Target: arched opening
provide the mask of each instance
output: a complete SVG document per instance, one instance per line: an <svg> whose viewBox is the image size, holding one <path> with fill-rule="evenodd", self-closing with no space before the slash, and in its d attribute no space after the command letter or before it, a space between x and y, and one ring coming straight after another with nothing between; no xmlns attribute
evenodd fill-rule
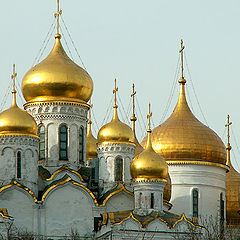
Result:
<svg viewBox="0 0 240 240"><path fill-rule="evenodd" d="M115 181L117 181L122 182L123 180L123 159L119 157L117 157L115 161Z"/></svg>
<svg viewBox="0 0 240 240"><path fill-rule="evenodd" d="M151 199L150 208L153 209L154 207L154 193L151 193Z"/></svg>
<svg viewBox="0 0 240 240"><path fill-rule="evenodd" d="M225 212L224 205L224 200L223 193L220 193L220 231L222 235L224 232L224 210Z"/></svg>
<svg viewBox="0 0 240 240"><path fill-rule="evenodd" d="M38 131L39 136L40 140L39 145L39 160L44 160L45 158L45 145L46 147L45 142L45 127L44 125L40 125Z"/></svg>
<svg viewBox="0 0 240 240"><path fill-rule="evenodd" d="M22 155L20 151L18 151L17 154L17 160L16 158L17 162L16 160L17 165L16 163L17 173L17 177L18 179L22 177L22 171L21 173L22 167Z"/></svg>
<svg viewBox="0 0 240 240"><path fill-rule="evenodd" d="M83 156L84 144L84 131L83 127L80 127L79 136L79 162L83 162L84 154Z"/></svg>
<svg viewBox="0 0 240 240"><path fill-rule="evenodd" d="M198 213L199 197L199 193L197 189L193 189L192 194L192 201L193 207L192 205L193 213L193 221L196 222L198 221L198 217L199 213Z"/></svg>
<svg viewBox="0 0 240 240"><path fill-rule="evenodd" d="M59 131L59 159L62 160L67 160L68 158L68 135L67 126L65 125L61 125Z"/></svg>

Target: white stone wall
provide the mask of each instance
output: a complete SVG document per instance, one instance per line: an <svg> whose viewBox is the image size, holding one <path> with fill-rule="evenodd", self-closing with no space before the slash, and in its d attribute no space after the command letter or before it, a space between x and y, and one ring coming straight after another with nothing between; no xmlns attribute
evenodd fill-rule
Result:
<svg viewBox="0 0 240 240"><path fill-rule="evenodd" d="M161 212L163 211L163 191L166 184L165 182L134 182L133 186L134 186L135 209L137 211L147 211L146 213L153 210ZM153 208L151 208L151 196L153 193Z"/></svg>
<svg viewBox="0 0 240 240"><path fill-rule="evenodd" d="M198 209L200 218L206 218L210 216L214 217L219 216L220 210L220 195L222 192L225 204L225 212L226 210L226 202L225 195L226 191L225 184L226 170L220 167L199 165L169 165L169 173L171 178L172 184L172 191L171 202L173 205L172 211L178 214L185 213L187 217L192 218L193 207L192 198L192 193L193 189L197 189L199 193L199 207Z"/></svg>
<svg viewBox="0 0 240 240"><path fill-rule="evenodd" d="M8 135L2 135L0 138L0 185L6 185L10 183L14 178L20 183L29 188L37 195L38 191L37 183L38 179L38 148L39 142L38 138L21 135L12 136ZM21 152L21 178L17 178L17 151Z"/></svg>
<svg viewBox="0 0 240 240"><path fill-rule="evenodd" d="M60 102L54 102L50 103L45 103L27 104L24 106L25 110L33 116L38 125L42 123L45 127L45 140L46 156L45 160L40 162L46 168L52 173L62 165L67 165L72 168L76 170L86 162L86 126L88 107L87 105L81 105L76 103ZM65 123L68 128L68 160L59 160L59 126ZM83 162L79 162L79 133L81 126L84 130L84 158Z"/></svg>
<svg viewBox="0 0 240 240"><path fill-rule="evenodd" d="M135 152L135 146L126 144L109 144L105 145L98 145L97 151L98 149L99 167L99 180L100 186L104 188L104 192L105 192L112 188L116 185L115 176L115 165L116 161L115 160L119 157L123 159L123 183L128 186L131 186L130 164L134 156Z"/></svg>

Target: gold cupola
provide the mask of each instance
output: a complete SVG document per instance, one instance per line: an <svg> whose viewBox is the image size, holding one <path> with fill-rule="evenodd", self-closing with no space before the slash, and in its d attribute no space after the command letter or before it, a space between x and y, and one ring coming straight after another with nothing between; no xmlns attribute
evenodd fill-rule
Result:
<svg viewBox="0 0 240 240"><path fill-rule="evenodd" d="M15 65L13 65L13 73L12 77L13 81L13 91L12 89L13 99L12 106L8 109L0 113L0 135L25 135L37 137L37 125L33 117L25 111L19 108L16 103L15 78L17 74L15 72Z"/></svg>
<svg viewBox="0 0 240 240"><path fill-rule="evenodd" d="M55 15L57 18L57 33L55 36L55 45L50 53L43 61L36 65L27 72L24 77L22 81L22 92L24 97L27 102L63 101L77 102L81 102L86 103L90 98L92 94L93 88L93 82L90 76L86 71L71 60L67 55L62 46L61 41L61 36L59 33L59 16L62 12L59 8L59 3L58 5L58 10Z"/></svg>
<svg viewBox="0 0 240 240"><path fill-rule="evenodd" d="M144 149L140 144L138 141L137 136L136 138L135 124L137 120L137 118L135 114L135 97L136 93L135 89L135 85L133 83L133 91L131 95L131 96L133 100L133 113L130 119L132 122L132 130L134 135L135 151L135 156L136 156L141 153Z"/></svg>
<svg viewBox="0 0 240 240"><path fill-rule="evenodd" d="M115 81L115 90L114 88L113 92L115 95L115 103L113 107L114 109L114 114L112 119L111 122L107 123L106 125L102 126L98 133L97 139L98 143L98 145L102 144L115 143L122 143L135 145L134 142L134 135L132 129L127 125L119 120L117 109L118 107L116 101L116 94L118 90L116 86L116 78Z"/></svg>
<svg viewBox="0 0 240 240"><path fill-rule="evenodd" d="M86 143L86 157L88 160L92 160L93 158L97 158L97 140L93 135L91 129L92 122L91 119L91 110L92 106L90 102L89 116L88 125L88 129Z"/></svg>
<svg viewBox="0 0 240 240"><path fill-rule="evenodd" d="M138 155L133 159L130 166L130 170L131 176L133 181L160 181L167 182L168 174L168 166L164 158L157 153L156 153L152 147L151 137L150 120L151 115L152 115L150 111L150 103L149 105L149 116L148 114L149 124L148 135L146 148Z"/></svg>
<svg viewBox="0 0 240 240"><path fill-rule="evenodd" d="M185 87L186 81L183 75L183 46L181 43L182 67L182 76L179 81L180 85L179 99L173 112L169 118L163 123L154 129L152 133L152 143L154 150L166 159L168 164L193 164L212 165L226 167L226 152L224 144L218 135L212 130L199 121L193 114L190 109L187 102L185 92ZM142 142L142 146L147 145L147 137L145 137Z"/></svg>

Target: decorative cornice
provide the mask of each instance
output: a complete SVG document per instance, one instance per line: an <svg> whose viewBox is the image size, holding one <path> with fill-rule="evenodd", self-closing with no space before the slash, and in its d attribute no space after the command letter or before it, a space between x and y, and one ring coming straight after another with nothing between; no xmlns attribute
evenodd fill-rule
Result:
<svg viewBox="0 0 240 240"><path fill-rule="evenodd" d="M181 161L177 160L179 161L173 160L168 160L166 161L168 165L200 165L211 166L225 168L223 169L229 170L229 166L219 163L210 162L206 161L200 161L202 160L196 161L191 161L193 160L188 161L184 161L184 160Z"/></svg>
<svg viewBox="0 0 240 240"><path fill-rule="evenodd" d="M121 152L121 153L125 152L126 153L130 153L134 155L135 151L135 145L134 145L127 143L109 143L107 144L102 144L98 145L97 150L98 153L102 152L102 153L106 152L111 153Z"/></svg>
<svg viewBox="0 0 240 240"><path fill-rule="evenodd" d="M0 145L24 145L38 147L39 143L39 137L34 135L30 136L31 135L25 135L19 134L15 135L10 134L8 135L4 134L0 134Z"/></svg>

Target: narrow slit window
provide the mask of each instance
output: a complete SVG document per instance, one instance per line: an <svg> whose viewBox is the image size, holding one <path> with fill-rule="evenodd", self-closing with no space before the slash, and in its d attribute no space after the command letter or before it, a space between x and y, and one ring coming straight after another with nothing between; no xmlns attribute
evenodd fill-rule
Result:
<svg viewBox="0 0 240 240"><path fill-rule="evenodd" d="M45 128L42 124L39 128L39 136L40 140L39 145L39 160L44 160L45 158Z"/></svg>
<svg viewBox="0 0 240 240"><path fill-rule="evenodd" d="M154 207L154 193L151 193L151 203L150 208L153 209Z"/></svg>
<svg viewBox="0 0 240 240"><path fill-rule="evenodd" d="M21 178L22 176L22 171L21 173L22 168L21 164L22 166L22 158L21 153L19 150L17 153L17 178Z"/></svg>
<svg viewBox="0 0 240 240"><path fill-rule="evenodd" d="M83 162L83 156L84 142L84 132L83 127L80 128L79 137L79 161L82 162Z"/></svg>
<svg viewBox="0 0 240 240"><path fill-rule="evenodd" d="M192 197L193 195L193 216L194 218L198 218L198 201L199 195L198 197L199 193L198 195L198 190L194 189L193 192Z"/></svg>
<svg viewBox="0 0 240 240"><path fill-rule="evenodd" d="M60 125L59 136L59 156L60 160L67 160L68 158L68 134L67 127L66 125L62 125L61 127Z"/></svg>
<svg viewBox="0 0 240 240"><path fill-rule="evenodd" d="M115 181L121 181L119 182L123 181L123 159L119 158L116 158L115 163Z"/></svg>

